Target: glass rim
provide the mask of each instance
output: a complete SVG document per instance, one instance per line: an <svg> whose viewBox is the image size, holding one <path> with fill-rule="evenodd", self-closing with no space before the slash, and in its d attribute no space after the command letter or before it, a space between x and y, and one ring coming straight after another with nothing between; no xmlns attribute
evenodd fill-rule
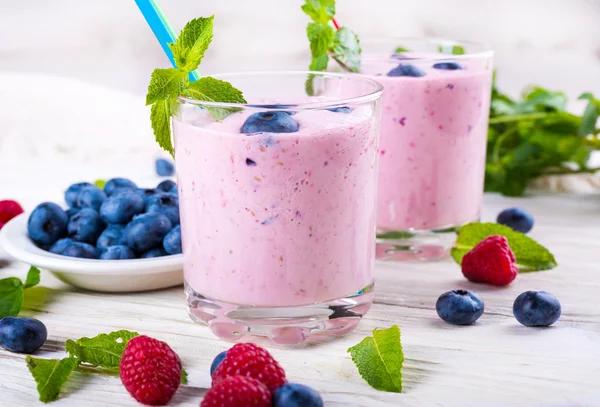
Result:
<svg viewBox="0 0 600 407"><path fill-rule="evenodd" d="M179 103L186 104L200 105L204 107L227 108L255 109L286 110L318 110L350 104L360 104L376 100L381 97L384 88L380 83L363 75L355 73L336 73L324 71L282 70L258 70L256 71L248 71L221 73L212 75L206 75L216 79L228 81L231 78L246 78L254 76L260 76L264 77L273 76L291 76L302 75L308 78L309 75L315 75L365 83L373 86L373 90L363 95L332 100L316 102L297 103L294 101L290 101L294 106L276 108L269 104L247 103L232 103L208 101L180 96L177 98ZM285 105L285 99L277 102L277 104Z"/></svg>

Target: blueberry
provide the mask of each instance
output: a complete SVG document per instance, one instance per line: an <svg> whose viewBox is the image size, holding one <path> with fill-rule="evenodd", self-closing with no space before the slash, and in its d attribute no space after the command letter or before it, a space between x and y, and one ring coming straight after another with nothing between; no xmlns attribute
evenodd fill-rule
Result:
<svg viewBox="0 0 600 407"><path fill-rule="evenodd" d="M69 220L68 227L68 236L77 241L86 243L95 244L98 238L104 229L105 228L105 224L101 217L95 210L88 208L81 209L81 210Z"/></svg>
<svg viewBox="0 0 600 407"><path fill-rule="evenodd" d="M70 238L64 238L60 239L52 245L49 251L52 253L57 254L62 254L63 251L66 246L71 243L75 241Z"/></svg>
<svg viewBox="0 0 600 407"><path fill-rule="evenodd" d="M290 133L298 131L299 126L295 119L291 115L286 112L280 111L269 111L265 112L258 112L251 115L247 118L241 129L241 133L256 133L260 132L277 133Z"/></svg>
<svg viewBox="0 0 600 407"><path fill-rule="evenodd" d="M105 260L112 260L133 259L136 257L132 249L126 246L122 245L114 245L108 247L104 250L100 256L100 259Z"/></svg>
<svg viewBox="0 0 600 407"><path fill-rule="evenodd" d="M179 225L175 226L165 237L163 241L163 246L166 252L171 255L178 254L182 253L181 230Z"/></svg>
<svg viewBox="0 0 600 407"><path fill-rule="evenodd" d="M480 318L484 310L484 302L478 294L465 290L460 289L447 292L441 295L436 302L436 310L439 317L446 322L455 325L468 325L473 323Z"/></svg>
<svg viewBox="0 0 600 407"><path fill-rule="evenodd" d="M516 231L523 233L527 233L533 228L534 220L531 214L523 209L519 208L511 208L503 210L498 216L497 219L497 223L505 225L511 228Z"/></svg>
<svg viewBox="0 0 600 407"><path fill-rule="evenodd" d="M82 188L93 185L85 181L80 183L73 184L65 191L65 195L64 197L66 202L69 207L73 208L77 207L77 197Z"/></svg>
<svg viewBox="0 0 600 407"><path fill-rule="evenodd" d="M77 196L76 202L76 206L80 208L91 208L97 211L100 207L106 198L106 194L101 189L94 185L86 186L81 189Z"/></svg>
<svg viewBox="0 0 600 407"><path fill-rule="evenodd" d="M144 202L147 202L148 199L153 196L157 194L163 192L159 190L151 188L140 188L135 191L144 199Z"/></svg>
<svg viewBox="0 0 600 407"><path fill-rule="evenodd" d="M166 251L161 247L159 248L151 249L140 256L140 258L149 258L162 257L167 255Z"/></svg>
<svg viewBox="0 0 600 407"><path fill-rule="evenodd" d="M220 364L225 358L227 354L227 350L218 354L213 360L210 367L210 375L212 376L214 372Z"/></svg>
<svg viewBox="0 0 600 407"><path fill-rule="evenodd" d="M273 407L323 407L324 405L322 398L314 389L304 385L293 383L287 383L276 389L273 395Z"/></svg>
<svg viewBox="0 0 600 407"><path fill-rule="evenodd" d="M459 64L455 62L441 62L433 65L434 70L435 69L448 70L460 70L464 68Z"/></svg>
<svg viewBox="0 0 600 407"><path fill-rule="evenodd" d="M156 160L155 165L156 171L159 176L171 176L175 173L175 169L173 163L165 159L160 158Z"/></svg>
<svg viewBox="0 0 600 407"><path fill-rule="evenodd" d="M98 252L97 248L87 243L77 242L73 242L66 245L61 254L65 256L71 257L93 259L98 259Z"/></svg>
<svg viewBox="0 0 600 407"><path fill-rule="evenodd" d="M66 210L66 213L69 219L78 212L79 212L80 208L70 208Z"/></svg>
<svg viewBox="0 0 600 407"><path fill-rule="evenodd" d="M28 354L32 353L39 349L45 342L47 338L47 330L44 324L40 321L36 319L23 317L14 317L8 316L0 320L0 346L11 352L27 353Z"/></svg>
<svg viewBox="0 0 600 407"><path fill-rule="evenodd" d="M547 292L541 291L526 291L518 296L515 300L513 306L513 313L516 319L522 324L529 327L542 326L548 326L553 324L558 320L561 315L561 305L558 299L553 295Z"/></svg>
<svg viewBox="0 0 600 407"><path fill-rule="evenodd" d="M125 240L123 234L124 226L120 225L116 225L108 225L106 229L101 233L96 242L96 247L99 249L105 249L110 246L121 245L125 245Z"/></svg>
<svg viewBox="0 0 600 407"><path fill-rule="evenodd" d="M413 65L403 65L401 64L387 73L387 76L394 77L401 76L416 77L420 77L425 76L425 72L424 72L419 68Z"/></svg>
<svg viewBox="0 0 600 407"><path fill-rule="evenodd" d="M124 188L129 189L137 189L137 185L130 180L125 178L113 178L106 183L104 187L104 191L107 196L111 196L118 189Z"/></svg>
<svg viewBox="0 0 600 407"><path fill-rule="evenodd" d="M146 202L146 213L160 213L168 217L172 224L175 225L180 224L179 203L177 195L170 193L160 193L151 197Z"/></svg>
<svg viewBox="0 0 600 407"><path fill-rule="evenodd" d="M347 106L343 106L339 107L326 109L324 109L332 112L345 113L349 113L353 110L349 107Z"/></svg>
<svg viewBox="0 0 600 407"><path fill-rule="evenodd" d="M151 249L159 247L163 250L162 245L164 238L172 228L172 224L166 216L160 213L145 213L134 217L132 221L125 227L124 234L125 240L128 246L138 253L144 253Z"/></svg>
<svg viewBox="0 0 600 407"><path fill-rule="evenodd" d="M69 220L67 215L64 210L54 203L48 202L44 202L36 207L29 217L27 228L29 236L34 243L39 246L49 246L53 244L60 238L65 236L67 231L67 227Z"/></svg>
<svg viewBox="0 0 600 407"><path fill-rule="evenodd" d="M158 184L157 188L156 189L161 191L177 193L177 184L174 182L170 180L165 180Z"/></svg>
<svg viewBox="0 0 600 407"><path fill-rule="evenodd" d="M107 223L121 224L128 223L134 216L143 212L145 207L143 198L134 190L120 192L109 197L103 202L99 212L103 220Z"/></svg>

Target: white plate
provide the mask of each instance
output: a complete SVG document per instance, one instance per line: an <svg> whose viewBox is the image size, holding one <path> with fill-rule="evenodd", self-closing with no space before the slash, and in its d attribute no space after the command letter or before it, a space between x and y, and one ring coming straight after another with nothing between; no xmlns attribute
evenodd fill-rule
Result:
<svg viewBox="0 0 600 407"><path fill-rule="evenodd" d="M175 286L183 283L183 258L182 254L146 259L114 260L105 260L83 259L57 255L43 250L34 245L27 235L27 221L30 214L22 214L9 221L0 231L0 244L9 255L21 261L49 271L63 282L85 289L104 292L134 292L151 290Z"/></svg>

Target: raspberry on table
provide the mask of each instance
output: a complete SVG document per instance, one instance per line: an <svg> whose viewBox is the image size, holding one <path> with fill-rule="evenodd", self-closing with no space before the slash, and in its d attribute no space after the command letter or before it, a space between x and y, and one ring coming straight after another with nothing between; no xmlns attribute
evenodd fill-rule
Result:
<svg viewBox="0 0 600 407"><path fill-rule="evenodd" d="M213 386L209 389L199 407L271 407L271 393L265 385L256 379L244 376L229 376Z"/></svg>
<svg viewBox="0 0 600 407"><path fill-rule="evenodd" d="M147 336L137 336L129 341L124 351L120 364L120 378L125 387L132 397L142 404L151 405L164 405L168 403L179 387L181 378L182 364L177 354L166 343Z"/></svg>
<svg viewBox="0 0 600 407"><path fill-rule="evenodd" d="M228 350L225 359L220 363L212 376L214 385L228 377L233 376L243 376L255 378L267 386L271 393L287 382L284 370L272 356L268 351L252 343L238 343Z"/></svg>
<svg viewBox="0 0 600 407"><path fill-rule="evenodd" d="M498 286L504 286L510 284L516 277L518 273L515 256L509 246L507 239L503 236L496 235L488 237L482 241L463 257L462 264L462 270L463 274L469 281L486 283Z"/></svg>

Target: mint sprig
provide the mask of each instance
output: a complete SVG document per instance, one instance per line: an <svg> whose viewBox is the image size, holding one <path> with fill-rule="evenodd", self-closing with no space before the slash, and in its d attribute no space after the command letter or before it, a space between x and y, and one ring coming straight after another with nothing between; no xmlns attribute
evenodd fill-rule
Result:
<svg viewBox="0 0 600 407"><path fill-rule="evenodd" d="M35 358L31 356L27 356L26 361L28 367L37 384L37 388L39 395L39 401L46 403L57 400L63 386L67 381L72 372L76 369L79 364L77 359L70 357L62 359L45 359Z"/></svg>
<svg viewBox="0 0 600 407"><path fill-rule="evenodd" d="M518 271L522 272L548 270L557 266L557 262L551 252L531 238L504 225L493 223L471 223L461 227L455 245L451 250L451 254L456 263L461 265L463 256L470 251L480 242L489 236L498 235L506 237L509 245L515 256L517 265L521 266Z"/></svg>
<svg viewBox="0 0 600 407"><path fill-rule="evenodd" d="M128 342L135 337L139 335L137 332L132 332L124 330L120 330L106 334L100 334L93 338L84 337L77 340L67 340L66 345L66 351L73 357L77 358L81 363L85 363L105 368L118 368L124 350Z"/></svg>
<svg viewBox="0 0 600 407"><path fill-rule="evenodd" d="M150 119L157 143L173 156L173 148L171 138L171 117L176 113L177 97L184 96L213 102L234 103L246 103L241 92L227 82L208 77L204 77L194 82L189 82L189 73L197 69L203 58L213 38L213 24L214 16L206 18L197 18L190 21L186 24L175 42L168 45L174 56L176 68L155 69L152 74L146 98L146 105L151 105ZM217 121L240 109L208 108L209 112L214 116Z"/></svg>
<svg viewBox="0 0 600 407"><path fill-rule="evenodd" d="M370 386L378 390L400 393L402 390L402 367L404 359L401 342L400 333L398 325L394 325L387 329L374 329L372 337L367 337L358 344L348 349L353 361L357 367L360 374Z"/></svg>
<svg viewBox="0 0 600 407"><path fill-rule="evenodd" d="M0 319L9 316L17 316L21 309L23 302L25 290L39 284L40 280L40 270L32 265L28 272L25 283L22 282L19 278L13 277L4 278L0 280Z"/></svg>

